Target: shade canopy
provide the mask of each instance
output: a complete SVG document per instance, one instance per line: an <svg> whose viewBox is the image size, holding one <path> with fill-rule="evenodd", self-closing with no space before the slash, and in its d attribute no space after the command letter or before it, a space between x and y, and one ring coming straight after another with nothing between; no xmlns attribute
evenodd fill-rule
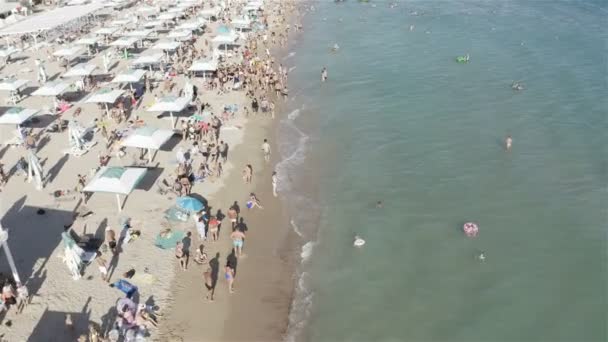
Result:
<svg viewBox="0 0 608 342"><path fill-rule="evenodd" d="M238 40L239 36L233 32L228 33L230 34L225 34L219 35L212 39L212 42L216 44L236 44L237 40Z"/></svg>
<svg viewBox="0 0 608 342"><path fill-rule="evenodd" d="M19 79L2 79L4 80L0 80L0 90L7 91L16 91L22 87L29 83L29 80Z"/></svg>
<svg viewBox="0 0 608 342"><path fill-rule="evenodd" d="M203 203L197 199L187 196L183 196L185 197L181 197L177 198L176 202L176 206L181 209L190 212L198 212L204 209L205 209L205 207Z"/></svg>
<svg viewBox="0 0 608 342"><path fill-rule="evenodd" d="M146 73L146 71L145 70L137 69L130 69L132 70L127 70L117 75L116 76L111 82L114 83L135 83L140 81Z"/></svg>
<svg viewBox="0 0 608 342"><path fill-rule="evenodd" d="M23 107L12 107L8 108L4 108L6 111L0 110L0 124L4 124L21 125L22 123L38 113L40 110L21 108Z"/></svg>
<svg viewBox="0 0 608 342"><path fill-rule="evenodd" d="M7 47L0 48L0 57L2 57L4 58L9 56L20 51L20 50L11 46L5 46Z"/></svg>
<svg viewBox="0 0 608 342"><path fill-rule="evenodd" d="M181 29L179 30L174 30L170 32L167 36L167 38L179 40L183 40L188 39L192 37L192 31L187 29Z"/></svg>
<svg viewBox="0 0 608 342"><path fill-rule="evenodd" d="M171 20L177 17L179 15L176 13L164 13L156 17L160 20Z"/></svg>
<svg viewBox="0 0 608 342"><path fill-rule="evenodd" d="M153 127L145 126L137 129L125 139L123 141L121 145L123 146L158 150L174 135L174 131L166 129L160 129Z"/></svg>
<svg viewBox="0 0 608 342"><path fill-rule="evenodd" d="M181 30L186 30L184 29L191 30L196 30L204 26L204 22L202 20L194 19L196 20L191 20L183 23L176 27L176 29Z"/></svg>
<svg viewBox="0 0 608 342"><path fill-rule="evenodd" d="M112 27L122 27L132 22L132 20L130 19L117 19L112 21L108 24Z"/></svg>
<svg viewBox="0 0 608 342"><path fill-rule="evenodd" d="M97 70L97 66L93 64L82 63L73 67L65 73L64 72L63 77L82 77L91 75L96 68Z"/></svg>
<svg viewBox="0 0 608 342"><path fill-rule="evenodd" d="M116 102L116 100L125 92L122 90L102 89L88 96L84 101L86 103L109 103L111 104Z"/></svg>
<svg viewBox="0 0 608 342"><path fill-rule="evenodd" d="M132 63L134 65L144 65L142 66L152 65L160 63L163 57L163 53L153 53L155 54L146 55L142 55L133 60Z"/></svg>
<svg viewBox="0 0 608 342"><path fill-rule="evenodd" d="M140 30L136 30L125 33L124 35L127 37L145 38L151 35L155 31L151 29L138 29Z"/></svg>
<svg viewBox="0 0 608 342"><path fill-rule="evenodd" d="M131 193L145 175L147 170L146 168L120 167L102 167L85 187L82 191L89 192L102 192L126 195Z"/></svg>
<svg viewBox="0 0 608 342"><path fill-rule="evenodd" d="M155 45L151 47L151 49L160 50L165 50L172 51L178 49L181 44L182 43L176 41L170 40L163 40L165 41L160 41L155 44Z"/></svg>
<svg viewBox="0 0 608 342"><path fill-rule="evenodd" d="M121 37L108 45L122 47L128 47L132 46L140 40L140 38L136 37Z"/></svg>
<svg viewBox="0 0 608 342"><path fill-rule="evenodd" d="M39 96L56 96L61 94L67 90L71 85L71 83L60 81L52 81L45 84L32 93L32 95Z"/></svg>
<svg viewBox="0 0 608 342"><path fill-rule="evenodd" d="M188 69L191 71L200 72L211 71L215 71L217 70L218 64L217 60L198 60L194 62L193 62L190 68Z"/></svg>
<svg viewBox="0 0 608 342"><path fill-rule="evenodd" d="M53 53L53 56L60 57L73 57L79 55L84 52L84 51L83 47L79 46L72 46L74 47L69 47L63 48L58 50Z"/></svg>
<svg viewBox="0 0 608 342"><path fill-rule="evenodd" d="M204 18L208 18L213 16L216 17L218 16L221 10L221 8L219 7L215 7L208 9L204 9L198 12L198 15Z"/></svg>
<svg viewBox="0 0 608 342"><path fill-rule="evenodd" d="M251 27L251 22L249 19L243 18L237 18L232 21L232 24L234 27L243 29L244 28L246 29Z"/></svg>
<svg viewBox="0 0 608 342"><path fill-rule="evenodd" d="M149 28L163 26L166 21L164 20L150 20L152 21L147 21L142 24L141 25L145 28Z"/></svg>
<svg viewBox="0 0 608 342"><path fill-rule="evenodd" d="M183 97L168 96L163 98L162 98L147 109L148 112L180 112L185 109L189 105L190 99Z"/></svg>
<svg viewBox="0 0 608 342"><path fill-rule="evenodd" d="M90 36L88 37L84 37L74 42L74 44L79 45L93 45L98 43L99 41L98 37Z"/></svg>
<svg viewBox="0 0 608 342"><path fill-rule="evenodd" d="M112 35L117 32L118 32L120 28L118 27L103 27L93 32L97 35Z"/></svg>
<svg viewBox="0 0 608 342"><path fill-rule="evenodd" d="M102 8L104 4L96 3L89 4L80 6L72 6L68 9L60 7L49 11L44 11L37 15L33 15L28 17L23 20L0 29L0 36L13 35L20 35L30 33L38 33L56 28L69 23L72 21L90 14Z"/></svg>

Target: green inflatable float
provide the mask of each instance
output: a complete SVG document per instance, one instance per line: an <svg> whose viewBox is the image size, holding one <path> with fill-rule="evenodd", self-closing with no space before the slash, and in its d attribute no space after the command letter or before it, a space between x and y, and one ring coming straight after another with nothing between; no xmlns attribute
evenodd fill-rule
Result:
<svg viewBox="0 0 608 342"><path fill-rule="evenodd" d="M464 56L460 56L456 57L456 61L459 63L468 63L470 59L470 58L469 54L468 54Z"/></svg>

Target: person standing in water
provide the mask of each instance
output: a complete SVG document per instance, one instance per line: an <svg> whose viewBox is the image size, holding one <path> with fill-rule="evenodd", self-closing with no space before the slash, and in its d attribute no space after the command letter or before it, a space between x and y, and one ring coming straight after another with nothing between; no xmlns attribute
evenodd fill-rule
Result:
<svg viewBox="0 0 608 342"><path fill-rule="evenodd" d="M268 162L270 161L271 149L270 145L267 140L268 139L264 139L262 144L261 147L262 150L264 155L264 159L267 163Z"/></svg>
<svg viewBox="0 0 608 342"><path fill-rule="evenodd" d="M328 76L327 68L325 66L322 70L321 75L321 81L324 82L327 80Z"/></svg>
<svg viewBox="0 0 608 342"><path fill-rule="evenodd" d="M275 197L279 196L277 194L277 190L278 176L276 171L273 171L271 180L272 186L273 196Z"/></svg>
<svg viewBox="0 0 608 342"><path fill-rule="evenodd" d="M509 135L508 135L505 140L505 146L507 151L510 151L512 146L512 141L513 143L512 137Z"/></svg>

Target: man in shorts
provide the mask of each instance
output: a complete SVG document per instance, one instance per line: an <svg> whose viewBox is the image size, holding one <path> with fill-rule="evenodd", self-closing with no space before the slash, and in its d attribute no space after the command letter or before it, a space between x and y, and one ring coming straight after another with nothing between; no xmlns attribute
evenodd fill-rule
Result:
<svg viewBox="0 0 608 342"><path fill-rule="evenodd" d="M264 154L264 158L266 162L268 162L270 161L271 149L270 145L267 140L268 139L264 139L261 148Z"/></svg>
<svg viewBox="0 0 608 342"><path fill-rule="evenodd" d="M209 301L213 301L214 288L213 283L212 274L212 270L209 266L203 274L204 284L207 290L207 293L205 299Z"/></svg>
<svg viewBox="0 0 608 342"><path fill-rule="evenodd" d="M229 209L227 213L228 218L230 219L231 225L233 232L236 227L240 209L236 200L234 203Z"/></svg>

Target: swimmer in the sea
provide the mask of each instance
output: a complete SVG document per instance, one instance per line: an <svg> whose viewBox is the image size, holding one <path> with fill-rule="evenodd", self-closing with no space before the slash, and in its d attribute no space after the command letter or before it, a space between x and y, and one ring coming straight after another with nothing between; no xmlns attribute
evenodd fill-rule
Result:
<svg viewBox="0 0 608 342"><path fill-rule="evenodd" d="M376 204L376 208L382 208L383 206L383 202L381 201L377 201Z"/></svg>
<svg viewBox="0 0 608 342"><path fill-rule="evenodd" d="M485 261L486 258L484 253L483 251L479 253L477 258L481 261Z"/></svg>
<svg viewBox="0 0 608 342"><path fill-rule="evenodd" d="M509 135L508 135L505 140L505 147L507 151L510 151L511 149L513 140L511 136Z"/></svg>
<svg viewBox="0 0 608 342"><path fill-rule="evenodd" d="M364 245L365 244L365 240L363 240L360 236L356 235L355 234L353 245L356 247L360 247Z"/></svg>
<svg viewBox="0 0 608 342"><path fill-rule="evenodd" d="M336 43L335 43L332 48L331 51L333 52L337 52L340 48L338 44Z"/></svg>

